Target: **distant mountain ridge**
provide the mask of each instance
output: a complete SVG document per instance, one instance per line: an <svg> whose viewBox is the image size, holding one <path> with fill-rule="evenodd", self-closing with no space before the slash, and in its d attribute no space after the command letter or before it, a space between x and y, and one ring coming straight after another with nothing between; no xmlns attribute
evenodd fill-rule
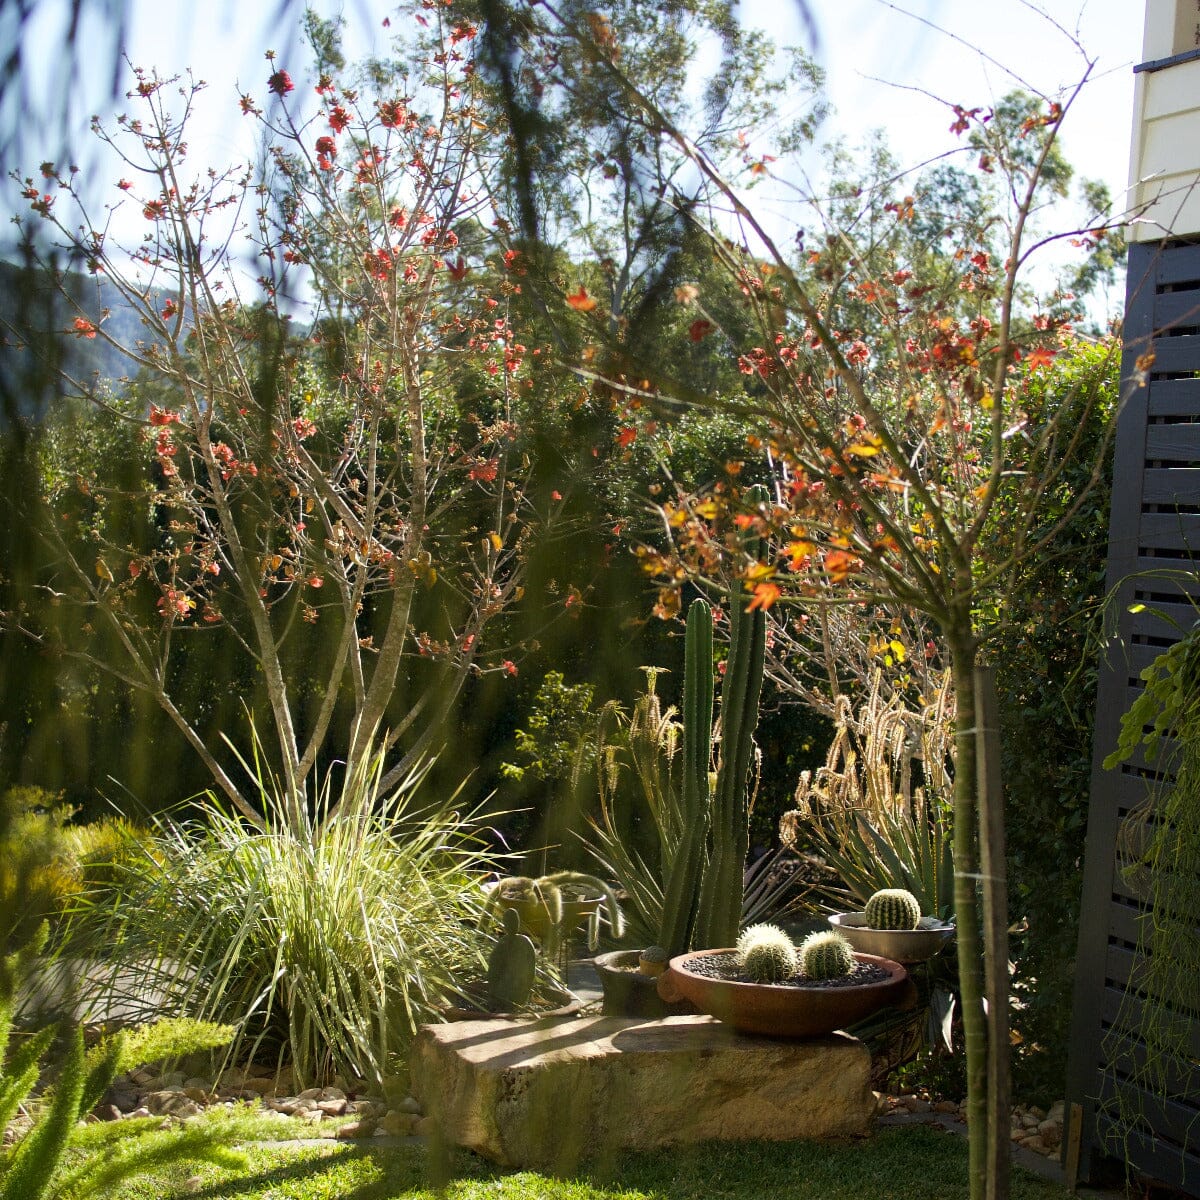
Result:
<svg viewBox="0 0 1200 1200"><path fill-rule="evenodd" d="M77 317L102 328L121 346L154 340L138 312L129 306L116 287L102 276L64 271L58 283L47 271L0 260L0 401L5 415L16 413L27 419L37 419L58 392L58 375L65 374L85 385L96 379L121 391L122 381L136 372L136 365L102 336L88 337L74 330ZM151 302L160 309L169 296L163 289L150 289Z"/></svg>

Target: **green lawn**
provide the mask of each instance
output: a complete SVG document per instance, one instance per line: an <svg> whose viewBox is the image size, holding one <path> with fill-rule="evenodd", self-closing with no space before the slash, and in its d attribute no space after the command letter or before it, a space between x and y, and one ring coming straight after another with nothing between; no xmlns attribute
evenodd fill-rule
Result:
<svg viewBox="0 0 1200 1200"><path fill-rule="evenodd" d="M562 1180L531 1172L506 1172L463 1152L450 1153L438 1180L430 1171L434 1157L424 1147L326 1143L255 1145L248 1149L246 1167L238 1171L211 1169L158 1174L121 1187L122 1200L171 1200L175 1197L275 1200L562 1200L886 1200L951 1200L966 1196L966 1145L962 1139L937 1129L914 1126L884 1130L867 1141L841 1144L790 1143L710 1144L654 1154L632 1154L595 1164ZM1014 1172L1012 1200L1063 1200L1066 1191L1019 1170Z"/></svg>

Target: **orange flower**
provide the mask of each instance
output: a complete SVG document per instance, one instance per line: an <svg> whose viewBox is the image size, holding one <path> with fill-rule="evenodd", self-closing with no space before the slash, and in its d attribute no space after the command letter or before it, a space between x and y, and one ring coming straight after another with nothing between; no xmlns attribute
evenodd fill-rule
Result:
<svg viewBox="0 0 1200 1200"><path fill-rule="evenodd" d="M843 550L831 550L826 553L824 564L826 572L834 583L843 582L849 575L861 570L861 561L853 555Z"/></svg>
<svg viewBox="0 0 1200 1200"><path fill-rule="evenodd" d="M593 311L597 305L597 301L588 295L582 284L577 293L566 297L567 304L576 311L586 313Z"/></svg>
<svg viewBox="0 0 1200 1200"><path fill-rule="evenodd" d="M773 582L765 581L757 584L753 590L753 595L745 611L749 612L758 609L765 611L777 601L782 593L781 588Z"/></svg>

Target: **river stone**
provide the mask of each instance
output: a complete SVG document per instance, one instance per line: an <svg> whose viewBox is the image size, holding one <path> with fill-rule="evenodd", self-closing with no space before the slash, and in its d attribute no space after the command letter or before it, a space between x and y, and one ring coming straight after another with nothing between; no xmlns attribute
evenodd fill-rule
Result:
<svg viewBox="0 0 1200 1200"><path fill-rule="evenodd" d="M425 1026L418 1032L411 1060L413 1092L442 1137L503 1165L563 1171L594 1155L627 1149L643 1150L704 1140L821 1139L866 1134L876 1105L869 1083L870 1054L862 1043L840 1032L812 1040L788 1040L742 1035L708 1016L676 1016L657 1021L602 1017L527 1022L473 1021Z"/></svg>

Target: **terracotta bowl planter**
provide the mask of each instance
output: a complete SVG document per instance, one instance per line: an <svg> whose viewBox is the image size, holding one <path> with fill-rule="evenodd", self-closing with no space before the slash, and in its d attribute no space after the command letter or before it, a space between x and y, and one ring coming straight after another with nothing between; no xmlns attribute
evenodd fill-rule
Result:
<svg viewBox="0 0 1200 1200"><path fill-rule="evenodd" d="M602 954L593 959L593 964L600 979L603 990L603 1014L610 1016L641 1017L656 1019L674 1015L694 1014L698 1009L685 998L671 1004L661 998L657 990L657 978L637 971L640 950L624 950Z"/></svg>
<svg viewBox="0 0 1200 1200"><path fill-rule="evenodd" d="M743 1032L795 1038L816 1037L850 1026L884 1007L911 1004L913 988L901 963L869 954L855 953L856 960L879 967L887 972L887 978L875 982L838 987L810 987L736 982L709 977L688 969L690 962L713 955L736 953L728 948L685 954L672 959L668 970L658 981L659 996L671 1003L688 998L698 1009Z"/></svg>
<svg viewBox="0 0 1200 1200"><path fill-rule="evenodd" d="M835 913L828 918L831 925L847 939L856 951L876 955L904 963L917 963L927 961L945 947L955 936L955 928L932 917L923 917L916 930L877 930L868 928L864 912Z"/></svg>

